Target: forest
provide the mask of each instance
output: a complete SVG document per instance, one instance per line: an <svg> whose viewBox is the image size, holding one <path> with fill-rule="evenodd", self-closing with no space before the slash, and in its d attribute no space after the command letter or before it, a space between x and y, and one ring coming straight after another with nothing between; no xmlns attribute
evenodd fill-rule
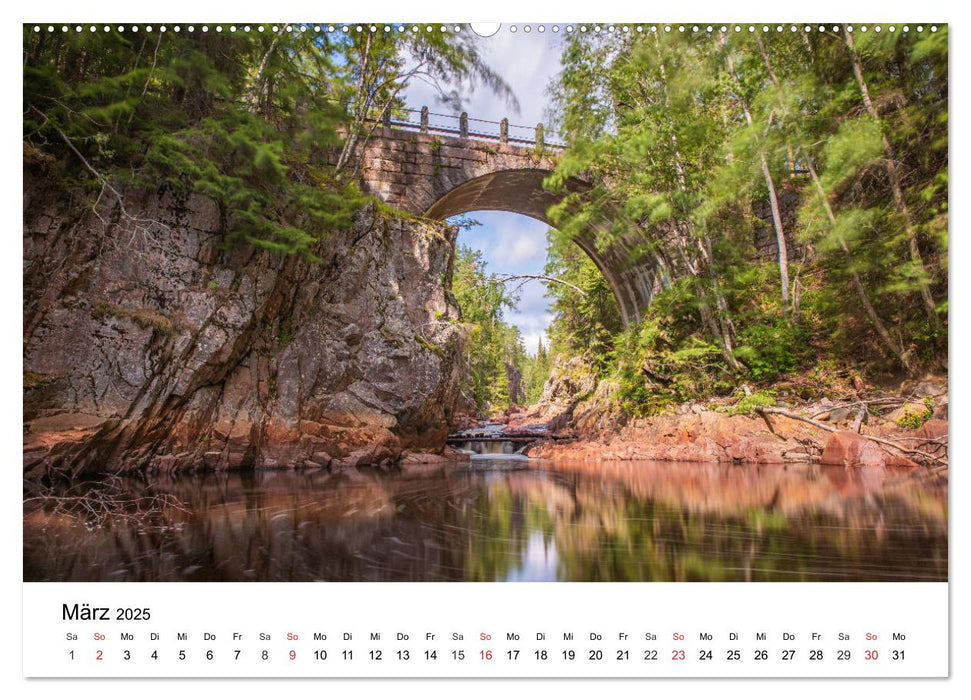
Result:
<svg viewBox="0 0 971 700"><path fill-rule="evenodd" d="M546 344L527 352L517 330L502 319L517 297L471 249L457 249L452 284L467 332L463 392L479 412L538 401L555 358L581 357L598 376L616 379L619 400L630 415L652 414L689 399L734 392L742 385L767 391L789 377L811 378L821 386L857 375L874 378L947 371L947 28L789 31L731 26L724 31L679 32L647 27L628 33L574 33L563 40L562 71L549 87L551 125L566 143L545 186L565 195L550 214L557 227L548 233L547 293L554 318ZM34 33L25 28L24 161L67 189L82 186L95 204L117 199L121 217L138 231L148 224L124 208L123 189L135 187L202 193L217 201L227 246L244 244L313 260L317 243L348 223L369 199L359 186L358 146L370 136L376 114L405 107L401 92L411 79L430 80L444 104L461 107L461 96L451 86L469 82L485 85L501 100L515 101L503 79L485 64L470 33L340 33L287 31L240 33L229 38L211 33ZM571 241L591 228L603 249L623 237L638 241L634 255L653 260L660 277L652 302L639 321L624 328L609 287L595 265ZM577 175L595 184L588 193L566 193L565 183Z"/></svg>
<svg viewBox="0 0 971 700"><path fill-rule="evenodd" d="M386 110L403 108L403 89L416 78L435 86L442 104L455 106L460 97L452 86L465 81L492 89L499 99L514 100L505 82L482 61L472 33L354 32L308 32L306 26L263 26L225 36L220 27L194 27L178 33L134 27L128 31L47 33L24 28L24 162L39 166L65 189L78 183L94 193L97 202L121 198L124 187L164 188L185 195L192 191L212 197L219 204L228 246L248 244L280 254L313 257L312 248L331 231L347 225L368 199L359 189L359 145L374 129L374 120Z"/></svg>
<svg viewBox="0 0 971 700"><path fill-rule="evenodd" d="M540 357L525 356L501 321L502 300L486 280L477 287L476 305L495 329L484 335L476 364L484 368L516 363L528 377L535 365L550 366L549 356L583 357L598 376L617 380L617 398L630 415L651 415L684 401L747 390L749 404L770 403L779 384L811 399L854 377L875 382L947 370L948 85L947 27L919 32L895 27L794 31L733 26L722 32L575 33L565 44L562 72L549 88L555 125L568 144L547 186L555 190L577 175L596 183L590 192L566 195L554 212L546 273L570 284L548 283L547 292L555 317ZM604 249L623 237L637 239L636 255L654 258L662 281L642 320L624 329L609 288L592 262L571 241L592 227ZM506 406L507 390L476 386L477 399ZM538 389L527 383L527 401L536 401Z"/></svg>

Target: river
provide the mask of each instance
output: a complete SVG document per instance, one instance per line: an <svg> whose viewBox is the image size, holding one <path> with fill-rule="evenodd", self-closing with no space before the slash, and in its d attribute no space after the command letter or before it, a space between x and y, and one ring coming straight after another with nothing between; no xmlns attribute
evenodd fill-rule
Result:
<svg viewBox="0 0 971 700"><path fill-rule="evenodd" d="M815 465L766 466L633 462L591 462L555 466L520 456L474 457L469 466L419 468L410 470L272 471L135 478L112 477L68 487L28 490L24 505L24 577L26 581L693 581L800 581L948 580L947 484L877 470L832 468Z"/></svg>

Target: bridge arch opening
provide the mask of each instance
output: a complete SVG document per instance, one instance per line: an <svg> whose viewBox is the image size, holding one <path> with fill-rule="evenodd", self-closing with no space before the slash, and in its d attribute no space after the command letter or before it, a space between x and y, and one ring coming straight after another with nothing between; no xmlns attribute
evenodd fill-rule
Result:
<svg viewBox="0 0 971 700"><path fill-rule="evenodd" d="M608 335L621 329L619 310L604 278L596 273L591 259L572 242L557 240L548 223L519 213L502 210L472 210L445 220L457 228L451 288L469 333L463 345L461 391L464 412L469 412L475 404L476 415L495 415L494 408L519 410L539 403L553 368L554 354L586 355L588 350L597 355L609 350ZM599 311L591 316L586 313L592 309Z"/></svg>
<svg viewBox="0 0 971 700"><path fill-rule="evenodd" d="M559 198L543 188L543 181L556 166L556 152L538 150L523 141L504 140L502 133L492 137L458 131L458 139L451 130L436 129L422 121L421 125L392 123L376 126L373 136L367 142L363 158L362 183L367 190L388 204L413 214L439 220L475 211L505 211L525 215L551 225L547 212ZM577 237L574 242L593 262L607 281L619 308L624 326L636 322L657 291L659 279L658 261L644 257L642 246L636 237L621 236L605 249L596 247L596 230ZM567 185L571 191L582 192L591 185L575 179Z"/></svg>
<svg viewBox="0 0 971 700"><path fill-rule="evenodd" d="M511 306L503 306L501 313L503 322L519 330L526 352L533 355L540 340L547 345L549 328L553 319L546 287L540 276L544 274L549 261L548 242L549 225L534 218L501 210L474 210L448 219L447 223L460 225L456 241L453 286L463 276L467 281L475 278L468 268L471 261L473 270L477 269L490 278L501 280L505 294L515 300ZM465 316L461 295L456 291L457 298ZM495 299L488 295L483 299ZM470 255L479 257L470 260Z"/></svg>
<svg viewBox="0 0 971 700"><path fill-rule="evenodd" d="M519 168L493 171L458 183L435 201L423 214L428 218L440 220L480 211L499 211L519 214L539 221L552 228L556 228L548 214L548 209L560 201L561 197L543 188L543 180L553 171L541 168ZM616 273L626 268L627 261L618 258L618 249L598 252L592 236L574 238L574 243L589 257L607 281L617 302L624 326L641 318L638 298L626 280L620 279Z"/></svg>

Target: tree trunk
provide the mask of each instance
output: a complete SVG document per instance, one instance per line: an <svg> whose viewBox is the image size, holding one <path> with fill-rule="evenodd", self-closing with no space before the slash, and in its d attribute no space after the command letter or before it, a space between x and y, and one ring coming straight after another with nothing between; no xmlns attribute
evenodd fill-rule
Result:
<svg viewBox="0 0 971 700"><path fill-rule="evenodd" d="M367 33L361 55L361 61L358 85L358 97L354 106L354 120L335 167L336 172L341 172L354 153L358 140L358 131L363 128L371 102L367 94L367 87L368 83L367 74L370 64L371 35Z"/></svg>
<svg viewBox="0 0 971 700"><path fill-rule="evenodd" d="M777 240L778 254L778 263L780 276L782 308L784 313L788 314L789 308L789 288L788 251L777 194L766 155L760 140L756 134L759 151L760 162L764 180L768 190L773 223ZM739 99L747 124L754 130L754 121L749 110L741 82L736 71L733 59L729 53L726 57L729 71L738 90Z"/></svg>
<svg viewBox="0 0 971 700"><path fill-rule="evenodd" d="M858 273L853 269L851 276L854 288L866 313L881 339L908 373L913 374L913 367L902 346L894 341L873 306ZM835 226L836 218L811 159L807 157L807 166L830 223ZM839 236L839 244L848 257L852 255L844 239Z"/></svg>
<svg viewBox="0 0 971 700"><path fill-rule="evenodd" d="M712 279L710 292L715 301L717 316L713 313L707 299L707 291L701 283L699 276L700 268L705 267L705 274L710 276L712 265L710 251L705 249L705 242L698 240L698 249L701 255L701 266L692 252L690 243L694 238L691 222L680 216L675 227L678 246L689 273L695 277L695 287L699 302L699 310L703 323L719 342L724 358L733 371L738 371L743 368L734 355L734 329L727 304L716 283ZM675 170L678 182L678 187L683 193L687 191L686 173L679 147L676 134L672 132L671 137ZM665 104L669 103L666 84L666 70L658 36L654 34L661 77L664 88Z"/></svg>
<svg viewBox="0 0 971 700"><path fill-rule="evenodd" d="M938 330L941 326L935 303L927 282L927 274L919 249L916 233L913 228L908 206L903 191L901 177L894 150L881 125L881 131L886 167L890 181L894 207L903 220L908 239L910 256L920 271L921 276L918 282L920 292L931 327ZM862 64L855 50L851 32L844 28L845 42L853 64L853 71L857 81L865 108L872 118L880 122L880 117L871 100L867 83L863 74Z"/></svg>
<svg viewBox="0 0 971 700"><path fill-rule="evenodd" d="M266 73L270 59L275 51L284 28L282 26L279 32L275 35L261 60L254 78L247 93L246 100L249 106L251 112L256 113L259 111L261 98L263 93L266 80Z"/></svg>

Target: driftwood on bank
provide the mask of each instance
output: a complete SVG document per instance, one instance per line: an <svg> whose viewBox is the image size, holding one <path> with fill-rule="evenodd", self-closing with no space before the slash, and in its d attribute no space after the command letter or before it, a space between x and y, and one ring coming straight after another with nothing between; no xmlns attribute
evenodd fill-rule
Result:
<svg viewBox="0 0 971 700"><path fill-rule="evenodd" d="M947 457L936 456L923 451L905 447L894 441L871 435L862 435L867 439L886 446L903 454L916 456L929 463L948 465ZM760 407L755 410L768 422L765 414L781 416L806 423L825 431L834 433L839 431L839 429L812 419L776 407ZM920 438L926 443L945 444L937 440Z"/></svg>

